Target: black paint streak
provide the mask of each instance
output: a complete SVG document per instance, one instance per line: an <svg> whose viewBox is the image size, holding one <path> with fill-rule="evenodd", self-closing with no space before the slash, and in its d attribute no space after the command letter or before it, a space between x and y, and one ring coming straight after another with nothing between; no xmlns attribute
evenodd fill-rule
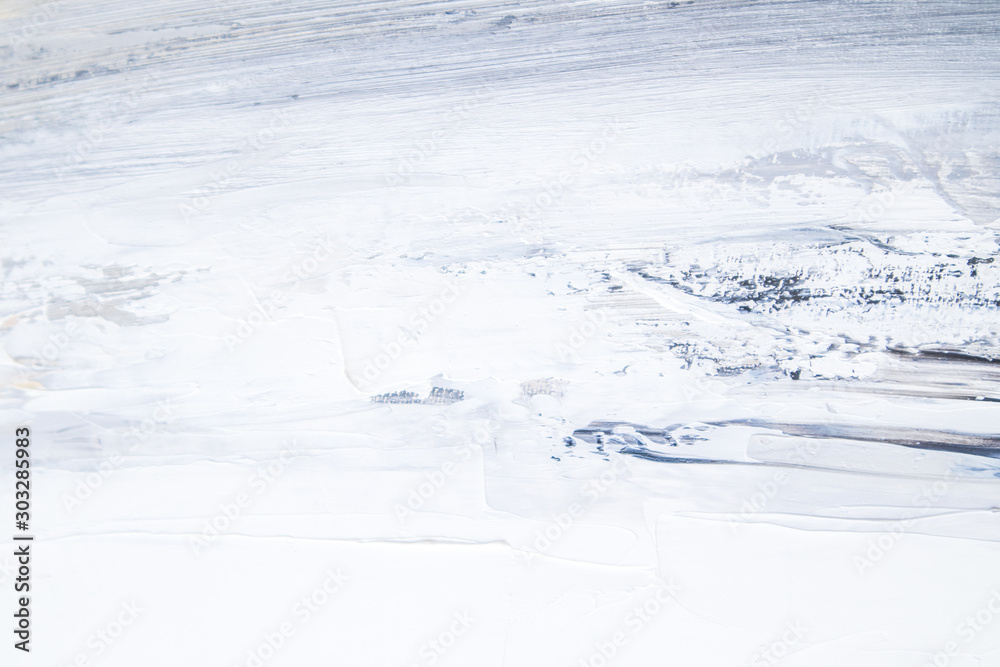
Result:
<svg viewBox="0 0 1000 667"><path fill-rule="evenodd" d="M756 466L767 464L752 462L740 462L727 460L707 459L669 456L648 451L648 450L627 447L620 450L620 453L651 461L676 463L695 464L747 465Z"/></svg>
<svg viewBox="0 0 1000 667"><path fill-rule="evenodd" d="M965 454L990 458L1000 458L1000 435L977 435L957 432L868 426L774 422L757 419L746 419L707 423L709 427L724 428L734 426L759 428L789 436L860 442L875 442L917 449ZM563 439L567 446L574 446L576 439L595 444L602 453L606 444L620 445L618 452L651 461L718 464L775 465L771 463L738 461L670 455L649 449L649 444L677 447L678 440L686 446L695 445L696 440L707 441L703 438L683 434L675 438L673 432L685 426L675 425L662 429L624 422L592 422L588 427L575 430L571 438ZM636 435L626 432L634 429Z"/></svg>
<svg viewBox="0 0 1000 667"><path fill-rule="evenodd" d="M979 356L961 352L946 350L922 350L914 353L896 348L890 348L890 352L918 361L927 359L982 364L1000 365L1000 358Z"/></svg>
<svg viewBox="0 0 1000 667"><path fill-rule="evenodd" d="M676 442L667 429L657 429L626 422L611 422L597 421L590 424L585 428L578 429L573 432L572 437L589 443L596 444L600 447L606 443L621 444L626 446L635 445L644 446L644 440L660 445L677 446ZM629 433L616 433L615 428L633 429L641 438L637 438Z"/></svg>
<svg viewBox="0 0 1000 667"><path fill-rule="evenodd" d="M1000 435L974 435L955 432L913 429L886 428L863 426L824 424L803 424L781 423L755 419L742 420L716 423L715 425L737 424L776 430L785 435L885 443L911 448L968 454L993 458L1000 458Z"/></svg>

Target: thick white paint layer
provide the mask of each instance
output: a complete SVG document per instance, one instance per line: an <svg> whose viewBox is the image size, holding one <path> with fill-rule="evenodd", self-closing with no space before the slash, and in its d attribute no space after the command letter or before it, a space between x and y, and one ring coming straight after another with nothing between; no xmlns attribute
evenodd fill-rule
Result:
<svg viewBox="0 0 1000 667"><path fill-rule="evenodd" d="M1 9L0 154L3 278L0 288L0 422L33 429L35 565L33 656L15 655L16 664L397 665L990 665L1000 656L997 514L1000 174L996 9L988 3L461 2L115 3L61 0ZM4 455L0 507L13 508L12 457ZM0 557L0 582L10 591L14 562Z"/></svg>

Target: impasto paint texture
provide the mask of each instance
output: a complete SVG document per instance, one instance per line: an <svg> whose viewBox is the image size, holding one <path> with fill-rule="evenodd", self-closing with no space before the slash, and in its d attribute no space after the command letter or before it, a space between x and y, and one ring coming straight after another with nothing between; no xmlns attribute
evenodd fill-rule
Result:
<svg viewBox="0 0 1000 667"><path fill-rule="evenodd" d="M0 9L0 468L2 664L69 666L665 667L986 667L1000 662L1000 4L987 0L421 1L7 0Z"/></svg>

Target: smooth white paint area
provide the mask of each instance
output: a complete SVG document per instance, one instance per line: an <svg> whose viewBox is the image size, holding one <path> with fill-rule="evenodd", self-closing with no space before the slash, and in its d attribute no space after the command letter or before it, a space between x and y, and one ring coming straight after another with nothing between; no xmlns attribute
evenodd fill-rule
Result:
<svg viewBox="0 0 1000 667"><path fill-rule="evenodd" d="M25 424L33 436L33 656L0 644L4 664L103 665L645 666L983 666L1000 661L997 486L1000 334L1000 142L996 8L980 2L517 2L124 2L10 2L0 16L0 444ZM0 454L0 518L14 506L11 455ZM0 614L8 614L14 562L0 556ZM300 624L294 605L311 594L330 599Z"/></svg>

